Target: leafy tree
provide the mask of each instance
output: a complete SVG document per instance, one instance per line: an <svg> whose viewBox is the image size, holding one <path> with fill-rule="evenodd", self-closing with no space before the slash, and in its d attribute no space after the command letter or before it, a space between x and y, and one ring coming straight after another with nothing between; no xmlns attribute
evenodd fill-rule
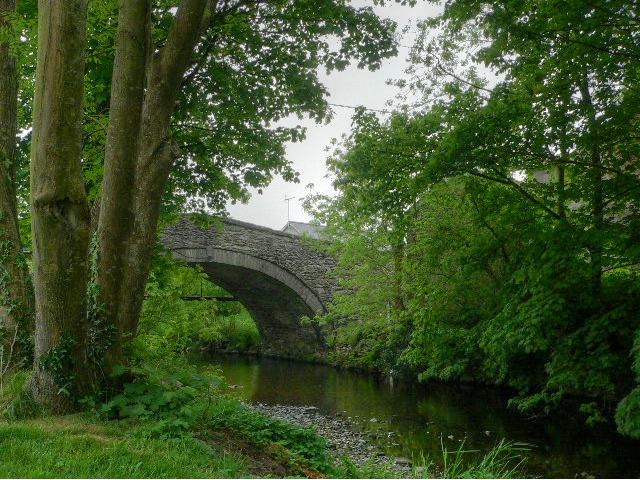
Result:
<svg viewBox="0 0 640 480"><path fill-rule="evenodd" d="M0 1L0 99L0 179L0 356L2 360L0 368L0 380L9 369L25 361L28 354L28 338L32 328L33 319L32 300L26 262L23 254L19 228L17 194L19 179L18 155L16 142L18 123L18 63L16 57L16 4L15 0Z"/></svg>
<svg viewBox="0 0 640 480"><path fill-rule="evenodd" d="M395 314L405 309L402 291L402 264L404 260L407 228L411 221L410 210L428 186L428 178L416 170L416 154L425 152L431 146L426 144L422 135L426 128L433 128L430 122L439 122L435 115L416 118L403 113L393 115L382 123L376 114L362 108L357 110L353 118L352 133L343 139L342 145L336 146L332 156L327 162L329 170L335 177L333 185L340 194L340 198L324 207L333 212L329 217L319 219L330 225L348 225L347 229L350 233L372 238L381 233L391 253L390 269L395 291L391 303ZM379 265L387 265L386 260ZM349 255L342 254L343 259Z"/></svg>
<svg viewBox="0 0 640 480"><path fill-rule="evenodd" d="M382 122L364 111L354 116L354 132L345 141L340 156L330 160L340 195L334 204L345 219L369 216L370 224L401 226L396 238L408 241L402 287L414 334L404 357L426 377L478 379L515 386L522 396L517 402L522 407L553 406L568 394L591 395L600 400L580 407L594 421L631 389L629 352L636 353L632 338L639 325L637 302L638 224L638 112L637 89L639 54L633 1L594 6L593 2L470 2L462 0L448 2L441 18L421 23L422 33L412 52L412 79L397 82L423 95L417 105L403 107ZM627 432L637 431L637 391L621 404L619 415ZM331 218L341 225L340 214Z"/></svg>
<svg viewBox="0 0 640 480"><path fill-rule="evenodd" d="M487 356L481 345L481 338L491 320L501 308L504 302L503 289L512 268L512 259L522 245L524 232L536 226L535 215L518 203L516 194L503 186L469 176L459 176L437 183L425 193L416 208L416 216L408 249L408 277L406 281L409 299L409 309L414 325L411 342L401 359L417 369L419 377L424 380L434 378L445 380L460 379L494 383L495 377L487 375L484 368Z"/></svg>
<svg viewBox="0 0 640 480"><path fill-rule="evenodd" d="M167 2L106 2L104 8L78 0L71 2L39 2L38 60L33 118L31 183L36 303L36 355L33 387L36 400L61 410L73 408L73 400L90 393L97 383L109 382L108 373L126 360L122 344L135 336L164 195L174 209L183 206L187 196L200 194L211 205L220 205L228 197L243 199L247 185L265 186L275 173L294 180L295 176L284 156L283 141L302 138L300 130L271 127L272 123L289 114L308 114L320 121L328 115L325 93L316 76L316 68L323 65L329 70L344 68L355 57L360 66L378 67L383 57L395 54L392 22L380 21L369 8L356 9L339 2L328 3L277 1L273 2L182 0L177 7ZM103 106L110 106L107 131L89 137L87 157L82 153L84 68L95 81L87 87L90 120L105 121ZM112 32L117 36L112 63L107 39ZM85 38L87 18L104 20L91 24L89 41ZM333 51L326 39L329 35L337 38L338 49ZM91 270L87 261L90 245L95 246ZM59 391L69 392L71 401L61 401ZM104 162L96 160L104 141ZM95 197L91 216L88 201ZM89 241L94 224L95 242Z"/></svg>
<svg viewBox="0 0 640 480"><path fill-rule="evenodd" d="M406 235L409 222L408 210L415 201L421 179L408 175L414 159L417 137L406 131L408 116L395 116L390 123L381 122L377 115L360 107L353 116L353 132L348 136L344 136L340 145L336 140L334 152L326 164L335 177L333 186L341 194L335 199L322 196L311 196L305 200L306 209L315 215L317 220L328 227L327 231L335 240L326 246L329 253L339 258L339 262L333 273L345 290L337 295L325 320L332 321L338 327L334 334L334 347L337 361L349 364L357 361L358 356L363 355L366 366L389 370L394 367L396 353L380 353L386 350L398 350L405 342L400 339L404 328L399 320L406 307L403 286ZM388 338L388 345L382 346L378 338ZM355 324L349 325L348 318L358 320Z"/></svg>
<svg viewBox="0 0 640 480"><path fill-rule="evenodd" d="M340 260L331 273L338 279L343 291L337 293L327 315L321 320L329 323L332 328L331 340L335 362L345 365L380 369L386 371L394 367L393 354L385 352L390 345L385 346L385 338L394 343L400 325L397 321L404 307L403 293L400 287L403 258L398 259L397 250L393 248L396 232L379 223L355 220L347 214L348 221L339 220L329 223L327 232L339 232L334 241L326 245L327 252ZM337 205L331 204L332 213L337 213Z"/></svg>
<svg viewBox="0 0 640 480"><path fill-rule="evenodd" d="M475 174L484 174L502 182L515 184L509 173L516 169L554 171L550 183L530 182L521 187L523 195L528 188L551 217L575 230L576 239L591 252L592 288L597 294L603 265L612 266L625 252L607 252L608 237L619 238L621 224L634 221L635 213L627 208L636 201L638 189L636 150L637 115L634 84L638 73L638 52L631 4L619 3L614 6L595 6L588 2L575 2L568 8L558 2L545 2L477 2L473 9L466 8L466 2L451 2L443 17L448 28L457 31L465 21L477 25L488 41L483 48L479 48L474 60L486 63L507 77L493 90L485 108L461 123L459 129L467 143L462 142L445 157L455 164L475 165Z"/></svg>
<svg viewBox="0 0 640 480"><path fill-rule="evenodd" d="M629 382L625 380L625 353L630 350L629 333L639 325L629 293L634 290L635 275L626 267L638 261L634 240L639 186L637 174L637 109L638 47L632 1L600 6L587 2L474 2L449 2L440 23L449 35L461 35L473 27L483 35L466 36L470 43L477 42L473 60L491 67L503 77L490 92L482 91L483 107L458 118L457 125L432 158L445 174L465 171L510 186L545 212L545 222L520 261L523 268L513 276L514 296L509 309L502 311L484 343L492 352L515 356L501 365L514 365L517 357L542 354L546 376L545 394L536 398L555 401L567 392L592 392L603 398L619 398ZM431 46L422 58L428 66L440 61ZM512 173L519 170L529 175L518 181Z"/></svg>

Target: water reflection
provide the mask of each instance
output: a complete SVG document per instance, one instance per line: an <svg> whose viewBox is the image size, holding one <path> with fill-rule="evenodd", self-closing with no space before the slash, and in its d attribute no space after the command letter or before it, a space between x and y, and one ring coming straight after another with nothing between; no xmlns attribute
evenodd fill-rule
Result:
<svg viewBox="0 0 640 480"><path fill-rule="evenodd" d="M357 427L370 433L377 443L391 455L413 456L421 454L439 459L442 445L451 450L464 444L465 449L477 449L485 453L502 438L535 445L529 456L528 469L533 476L573 478L585 475L610 478L629 477L637 478L640 473L640 462L637 455L640 443L622 438L611 429L587 430L581 418L539 421L527 419L506 408L506 398L495 390L441 385L390 385L372 376L338 370L330 367L267 359L221 356L208 360L221 366L228 383L240 386L235 392L245 400L269 404L314 405L324 414L349 418Z"/></svg>

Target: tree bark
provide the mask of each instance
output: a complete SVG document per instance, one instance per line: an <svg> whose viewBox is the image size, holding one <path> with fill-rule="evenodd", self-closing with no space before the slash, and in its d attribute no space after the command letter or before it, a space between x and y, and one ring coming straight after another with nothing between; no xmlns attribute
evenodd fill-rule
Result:
<svg viewBox="0 0 640 480"><path fill-rule="evenodd" d="M27 339L32 328L33 305L27 268L22 258L22 248L18 220L16 193L16 148L18 77L16 61L10 50L10 43L0 43L0 339L2 343L0 369L0 378L11 368L25 361L25 351L19 347ZM6 20L5 14L16 12L16 0L0 0L0 30L10 31L11 27Z"/></svg>
<svg viewBox="0 0 640 480"><path fill-rule="evenodd" d="M31 387L35 401L59 412L69 411L75 407L73 400L89 394L93 384L92 367L88 364L86 294L88 273L89 211L81 165L82 145L83 87L87 0L40 0L38 7L38 51L31 160L31 201L36 325L34 371Z"/></svg>
<svg viewBox="0 0 640 480"><path fill-rule="evenodd" d="M110 119L110 131L105 162L105 178L98 231L100 252L97 282L100 288L100 297L106 308L106 323L115 326L117 333L108 351L106 370L127 362L122 353L123 343L136 336L156 234L162 198L172 166L179 153L170 133L169 125L181 84L200 35L208 0L183 0L177 10L166 44L159 50L150 55L148 10L121 9L126 2L121 2L120 29L125 28L127 33L118 36ZM138 61L126 61L126 52Z"/></svg>
<svg viewBox="0 0 640 480"><path fill-rule="evenodd" d="M591 198L592 234L588 242L588 246L590 254L591 282L591 291L594 298L599 297L602 288L603 253L602 240L602 234L605 224L604 220L605 210L604 203L602 157L600 150L600 131L594 103L591 94L587 73L584 73L579 86L583 106L587 119L588 131L587 129L588 140L587 144L590 150L590 165L588 175L592 188Z"/></svg>
<svg viewBox="0 0 640 480"><path fill-rule="evenodd" d="M100 289L99 300L104 306L106 312L102 321L112 326L113 338L105 339L110 344L105 361L108 372L117 364L124 363L121 346L128 333L127 320L120 308L121 299L131 294L130 287L125 281L127 270L136 268L137 259L131 257L129 243L136 218L134 210L134 196L136 180L136 165L139 153L142 110L144 99L148 59L151 52L150 25L151 0L134 2L121 0L119 7L118 34L111 92L110 117L104 166L103 186L97 232L99 244L99 257L96 281Z"/></svg>

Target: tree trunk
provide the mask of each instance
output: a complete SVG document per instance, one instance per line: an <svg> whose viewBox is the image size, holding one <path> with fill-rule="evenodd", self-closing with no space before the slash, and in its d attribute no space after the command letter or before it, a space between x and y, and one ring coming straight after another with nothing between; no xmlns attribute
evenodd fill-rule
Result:
<svg viewBox="0 0 640 480"><path fill-rule="evenodd" d="M31 161L31 204L36 315L34 371L31 387L35 401L61 413L74 408L74 400L89 394L93 385L92 366L88 364L86 298L88 271L89 213L81 165L82 145L83 85L87 0L40 0L38 7L38 51Z"/></svg>
<svg viewBox="0 0 640 480"><path fill-rule="evenodd" d="M591 279L591 292L594 298L598 298L601 292L602 282L603 257L602 234L605 225L604 218L605 211L603 188L603 176L602 159L600 151L600 137L599 124L588 81L588 75L585 73L580 84L581 99L587 117L588 131L588 145L590 149L590 164L588 175L592 187L591 198L592 231L588 243L590 257Z"/></svg>
<svg viewBox="0 0 640 480"><path fill-rule="evenodd" d="M392 246L394 269L393 283L394 287L393 304L393 310L396 315L405 310L406 309L403 292L403 275L405 256L405 245L402 239L395 242Z"/></svg>
<svg viewBox="0 0 640 480"><path fill-rule="evenodd" d="M149 6L138 5L138 9L122 9L127 2L121 2L120 27L127 29L127 34L118 36L110 119L110 131L105 162L105 186L101 203L98 236L100 252L97 282L100 288L100 297L106 308L105 322L116 327L117 333L113 339L107 354L107 373L114 365L127 363L122 352L123 343L136 336L156 234L162 199L168 177L178 152L168 129L184 74L187 68L200 33L208 0L183 0L176 12L166 44L151 56L149 42ZM138 61L127 61L126 52Z"/></svg>
<svg viewBox="0 0 640 480"><path fill-rule="evenodd" d="M128 320L120 308L121 299L133 294L132 287L125 280L128 270L137 268L138 259L131 257L129 243L135 223L134 198L136 179L136 164L139 153L141 123L148 60L150 53L151 40L149 35L151 6L150 0L135 2L121 0L119 8L118 33L112 83L109 126L105 156L101 203L97 232L99 247L98 269L96 282L100 289L99 300L104 306L106 312L102 321L111 326L112 338L104 339L107 350L105 361L107 373L116 365L124 363L121 346L129 331Z"/></svg>
<svg viewBox="0 0 640 480"><path fill-rule="evenodd" d="M9 43L0 43L0 341L0 378L11 368L21 364L25 359L25 351L21 347L27 340L32 329L33 311L32 295L26 263L22 258L22 248L19 230L16 195L16 146L18 78L16 60L11 53ZM11 26L6 23L5 14L16 12L16 0L0 0L0 31L11 31Z"/></svg>

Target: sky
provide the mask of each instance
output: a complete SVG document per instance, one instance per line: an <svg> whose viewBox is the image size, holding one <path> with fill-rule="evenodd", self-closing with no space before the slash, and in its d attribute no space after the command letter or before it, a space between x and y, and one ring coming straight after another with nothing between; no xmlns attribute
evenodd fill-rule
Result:
<svg viewBox="0 0 640 480"><path fill-rule="evenodd" d="M288 183L278 177L260 194L251 189L252 197L247 204L226 205L231 218L279 230L285 226L288 220L306 222L311 219L302 208L302 199L310 193L309 184L314 184L314 192L332 195L331 179L327 178L326 160L328 156L326 149L333 139L350 132L352 108L333 106L333 120L327 125L318 125L311 121L295 121L307 129L307 138L303 142L287 144L286 153L295 170L299 172L300 184ZM370 109L387 110L386 102L393 99L398 92L398 88L386 84L387 79L400 79L407 65L406 58L413 41L410 31L401 41L398 57L386 60L378 71L360 70L353 65L342 72L334 72L327 76L323 69L318 75L330 94L328 102L335 105L362 106ZM379 17L390 17L398 23L398 32L402 31L403 26L437 14L441 7L425 1L420 1L412 8L390 2L384 7L374 7ZM372 3L362 0L351 2L355 6L364 6Z"/></svg>

